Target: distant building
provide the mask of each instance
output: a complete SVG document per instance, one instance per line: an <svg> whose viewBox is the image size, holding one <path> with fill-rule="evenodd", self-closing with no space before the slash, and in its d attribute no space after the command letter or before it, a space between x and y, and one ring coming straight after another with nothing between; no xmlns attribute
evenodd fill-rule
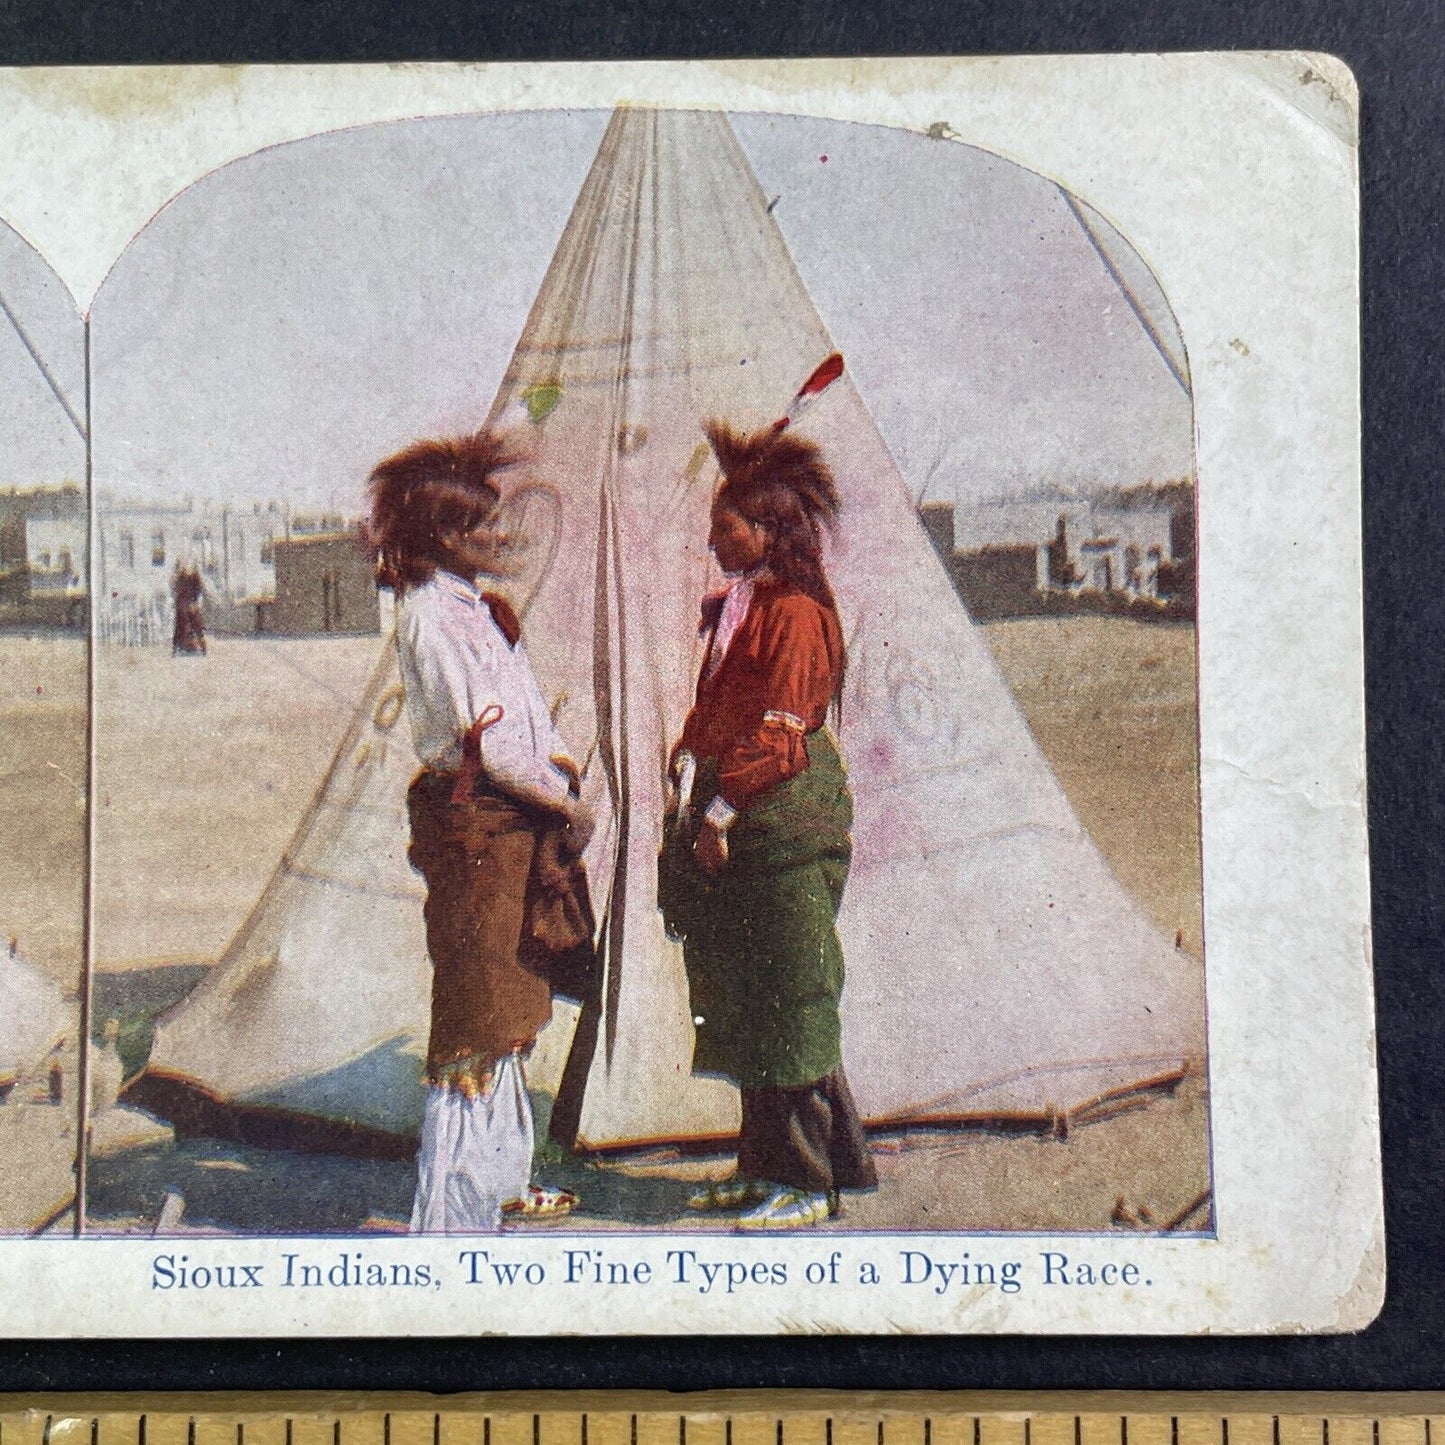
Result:
<svg viewBox="0 0 1445 1445"><path fill-rule="evenodd" d="M954 555L956 549L955 530L955 504L941 503L923 503L919 508L919 517L937 554L946 561Z"/></svg>
<svg viewBox="0 0 1445 1445"><path fill-rule="evenodd" d="M1030 544L988 546L971 552L955 554L951 571L956 589L975 620L983 621L1004 617L1030 615L1040 611L1048 593L1046 570L1041 570L1041 558L1047 557L1046 549Z"/></svg>
<svg viewBox="0 0 1445 1445"><path fill-rule="evenodd" d="M1059 514L1050 558L1062 559L1069 575L1050 583L1083 592L1122 593L1135 598L1158 598L1160 568L1172 560L1173 511L1167 506L1145 505L1127 508L1093 509L1084 514Z"/></svg>
<svg viewBox="0 0 1445 1445"><path fill-rule="evenodd" d="M168 503L132 502L101 495L96 508L96 550L97 626L102 639L138 644L169 643L174 625L171 582L179 564L194 564L200 572L205 588L204 606L207 631L225 633L256 631L258 609L276 597L275 547L291 533L290 509L276 502L234 505L188 499Z"/></svg>
<svg viewBox="0 0 1445 1445"><path fill-rule="evenodd" d="M971 615L980 620L1054 612L1107 610L1166 601L1183 573L1176 563L1175 542L1181 531L1179 500L1141 490L1118 503L1052 498L959 505L925 504L919 517ZM1189 523L1192 552L1192 492Z"/></svg>
<svg viewBox="0 0 1445 1445"><path fill-rule="evenodd" d="M84 625L87 593L88 519L84 492L76 485L0 492L0 604L9 618L23 622L75 627Z"/></svg>
<svg viewBox="0 0 1445 1445"><path fill-rule="evenodd" d="M274 550L276 583L275 600L259 609L258 631L284 635L319 633L362 634L379 632L381 624L380 602L373 563L360 546L355 530L296 536L276 542Z"/></svg>

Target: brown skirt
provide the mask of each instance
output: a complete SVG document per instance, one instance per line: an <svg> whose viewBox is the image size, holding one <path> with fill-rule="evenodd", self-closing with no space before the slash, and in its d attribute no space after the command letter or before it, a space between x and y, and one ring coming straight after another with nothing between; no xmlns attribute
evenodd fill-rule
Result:
<svg viewBox="0 0 1445 1445"><path fill-rule="evenodd" d="M529 1048L552 1013L549 985L518 963L528 885L537 839L535 823L521 808L497 796L479 795L461 805L450 802L454 776L425 771L413 781L407 797L412 839L408 857L427 883L425 922L433 979L427 1070L430 1081L484 1082L496 1062L512 1052Z"/></svg>
<svg viewBox="0 0 1445 1445"><path fill-rule="evenodd" d="M816 1193L839 1189L869 1188L877 1185L876 1169L841 1065L824 1077L804 1086L745 1088L741 1091L742 1113L737 1172L740 1178L766 1181Z"/></svg>

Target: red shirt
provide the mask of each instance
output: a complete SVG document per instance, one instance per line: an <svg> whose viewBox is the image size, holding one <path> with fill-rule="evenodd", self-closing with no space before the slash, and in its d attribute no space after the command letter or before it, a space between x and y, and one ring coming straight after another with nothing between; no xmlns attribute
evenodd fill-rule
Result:
<svg viewBox="0 0 1445 1445"><path fill-rule="evenodd" d="M680 745L700 760L715 760L719 774L719 796L731 807L742 812L754 798L802 772L808 764L804 735L823 725L828 708L842 681L845 654L841 627L835 610L793 587L772 579L760 579L755 585L751 603L720 665L710 678L705 663ZM715 628L722 598L710 597L703 606L704 627Z"/></svg>

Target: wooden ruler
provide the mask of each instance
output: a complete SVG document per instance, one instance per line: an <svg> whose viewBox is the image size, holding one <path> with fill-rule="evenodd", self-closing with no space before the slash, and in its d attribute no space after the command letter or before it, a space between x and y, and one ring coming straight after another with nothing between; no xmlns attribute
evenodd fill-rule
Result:
<svg viewBox="0 0 1445 1445"><path fill-rule="evenodd" d="M1143 1394L859 1393L790 1391L679 1394L653 1393L550 1393L455 1396L279 1394L112 1396L0 1396L0 1445L1445 1445L1445 1395L1379 1394Z"/></svg>

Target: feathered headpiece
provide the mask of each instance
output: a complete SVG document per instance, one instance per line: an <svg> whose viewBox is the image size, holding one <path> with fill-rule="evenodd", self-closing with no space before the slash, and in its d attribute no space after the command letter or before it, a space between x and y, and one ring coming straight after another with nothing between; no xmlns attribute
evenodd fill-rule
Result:
<svg viewBox="0 0 1445 1445"><path fill-rule="evenodd" d="M815 399L844 373L844 359L841 353L833 352L812 372L792 401L783 417L773 424L773 430L782 431L794 422L812 403Z"/></svg>
<svg viewBox="0 0 1445 1445"><path fill-rule="evenodd" d="M844 358L834 351L810 374L782 417L767 427L752 433L743 433L716 419L706 423L704 429L725 478L724 490L731 502L745 508L745 499L766 484L776 485L794 494L812 525L833 525L839 506L836 486L816 444L788 432L792 424L844 373Z"/></svg>
<svg viewBox="0 0 1445 1445"><path fill-rule="evenodd" d="M822 564L823 531L834 530L841 504L836 482L817 444L791 430L791 423L804 407L843 373L843 359L836 352L811 374L784 416L772 425L752 432L742 432L715 418L703 426L724 478L716 500L766 528L772 536L767 563L775 573L821 601L833 602Z"/></svg>
<svg viewBox="0 0 1445 1445"><path fill-rule="evenodd" d="M763 523L771 520L766 514L782 508L791 512L783 498L790 498L814 530L834 525L840 505L836 484L816 442L789 431L770 426L751 432L742 432L715 418L703 426L725 479L718 496L737 511Z"/></svg>
<svg viewBox="0 0 1445 1445"><path fill-rule="evenodd" d="M420 441L380 463L370 474L369 487L372 505L366 538L377 559L378 579L383 586L403 587L425 581L434 568L437 539L443 532L461 525L469 518L494 512L501 497L495 475L525 460L525 454L511 438L484 430L464 436Z"/></svg>

